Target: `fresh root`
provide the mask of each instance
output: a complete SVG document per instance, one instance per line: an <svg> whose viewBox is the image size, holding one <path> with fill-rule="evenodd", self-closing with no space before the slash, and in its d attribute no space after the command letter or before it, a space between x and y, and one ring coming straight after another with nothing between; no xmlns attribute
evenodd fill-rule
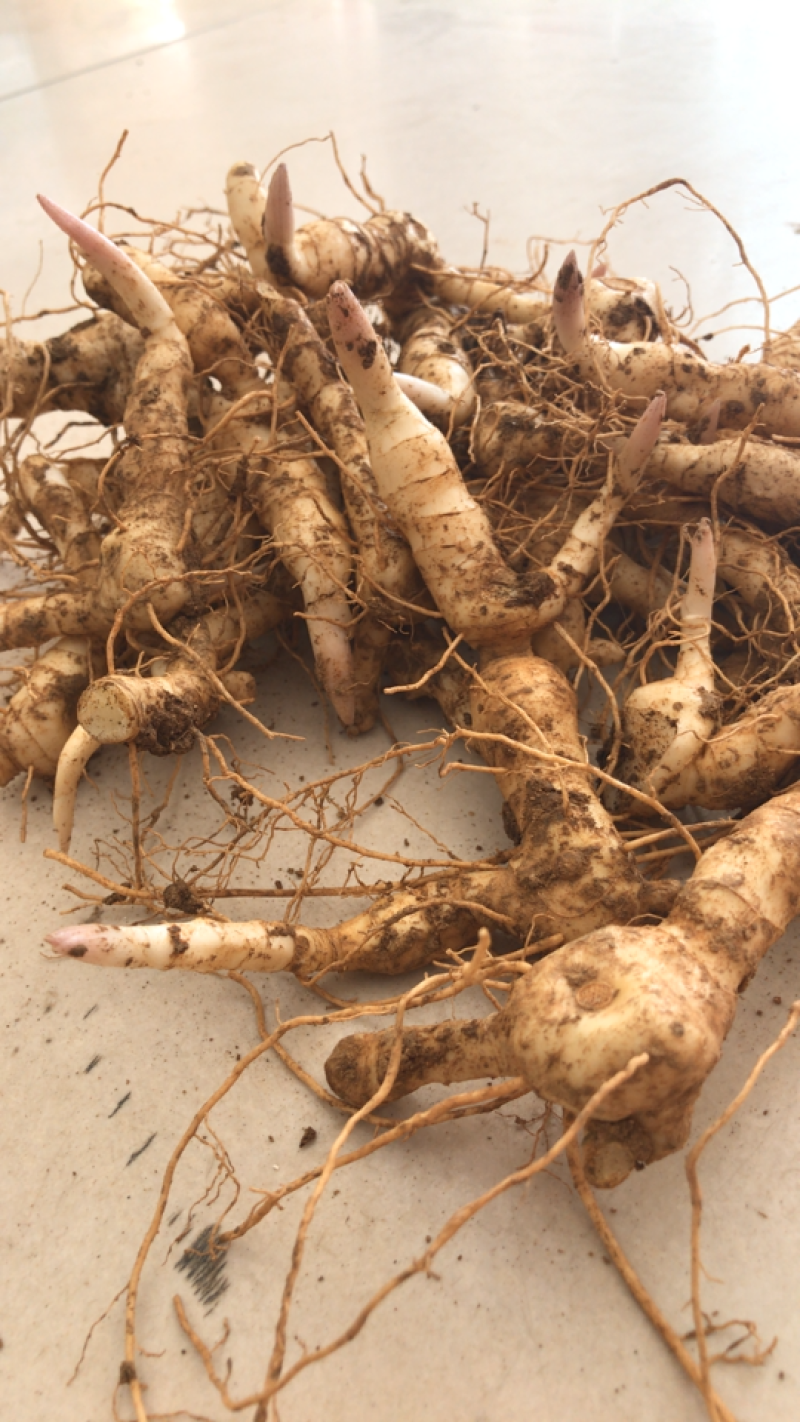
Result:
<svg viewBox="0 0 800 1422"><path fill-rule="evenodd" d="M400 285L412 266L428 267L438 265L440 259L433 235L420 223L405 213L380 212L361 225L346 219L317 221L295 230L292 196L286 164L281 163L276 168L269 186L264 214L264 234L267 266L277 286L294 286L311 298L325 298L333 281L346 281L363 297L373 297L384 294Z"/></svg>
<svg viewBox="0 0 800 1422"><path fill-rule="evenodd" d="M693 1108L703 1082L718 1059L735 1012L737 992L796 913L800 902L796 857L787 856L785 847L796 835L800 793L794 789L753 812L729 837L706 852L660 927L609 926L552 952L518 980L504 1009L482 1022L449 1023L449 1030L419 1028L402 1044L410 1075L398 1072L391 1094L396 1098L428 1081L452 1081L487 1075L522 1076L537 1093L577 1113L605 1080L634 1054L647 1053L649 1060L607 1103L589 1127L583 1146L587 1177L600 1188L611 1188L627 1177L637 1163L649 1164L681 1148L688 1138ZM386 1033L344 1038L326 1063L330 1087L353 1105L372 1096L388 1043Z"/></svg>
<svg viewBox="0 0 800 1422"><path fill-rule="evenodd" d="M328 1058L327 1080L349 1118L326 1164L282 1192L316 1181L297 1236L265 1388L250 1401L265 1422L271 1398L323 1349L284 1369L288 1313L314 1209L331 1173L418 1126L373 1117L387 1134L337 1158L347 1134L378 1105L432 1083L508 1078L441 1103L423 1121L454 1120L532 1091L566 1113L563 1141L476 1202L539 1171L566 1148L583 1199L685 1145L695 1103L733 1020L738 996L800 905L800 757L799 384L796 329L766 342L764 362L710 363L652 282L611 275L607 251L584 283L573 251L554 277L448 266L424 223L385 208L362 172L366 222L322 218L297 228L287 170L280 162L266 192L253 165L239 161L226 176L231 232L210 212L115 243L46 198L41 205L79 249L84 289L99 309L58 337L22 342L10 317L0 355L5 447L0 547L15 580L0 607L0 649L41 648L34 659L8 667L8 699L0 714L0 781L54 779L55 860L89 885L66 887L82 904L129 904L150 916L138 924L76 923L47 937L56 958L115 967L233 974L255 1001L260 1041L190 1126L168 1170L239 1074L272 1046L308 1086L312 1079L266 1028L264 1004L242 972L289 973L328 1003L313 1025L397 1013L392 1029L346 1037ZM336 767L277 789L282 772L208 728L224 703L265 740L287 735L248 711L264 663L289 653L303 659L350 735L384 724L401 697L433 697L431 739L413 745L415 774L464 770L495 779L509 845L490 859L457 859L437 824L430 856L355 831L361 814L390 803L413 747L399 742L351 771ZM87 865L67 856L74 829L90 825L91 798L79 787L91 755L110 744L129 747L130 826ZM176 847L160 816L196 757L218 824ZM138 1277L165 1210L168 1178L128 1290L125 1378L140 1422L147 1417L135 1330ZM394 976L429 971L397 996L343 1003L325 975L362 972ZM710 1384L694 1248L699 1366L669 1329L662 1334L717 1416L729 1417ZM141 751L176 757L164 799L148 816ZM406 1026L405 1011L447 1003L469 989L484 1002L425 1027ZM289 885L268 873L286 830L306 846ZM309 900L330 894L362 901L321 928ZM54 440L38 419L55 411L78 412L86 443L75 450L72 420ZM275 1190L220 1239L226 1248L283 1198ZM231 1395L184 1313L181 1321L227 1406ZM219 908L257 896L265 916L229 922ZM673 858L688 851L695 864L688 883L666 878ZM453 1222L406 1274L426 1270ZM354 1337L384 1290L331 1349ZM270 630L283 652L257 646ZM393 876L368 883L374 863ZM482 764L451 757L460 745Z"/></svg>
<svg viewBox="0 0 800 1422"><path fill-rule="evenodd" d="M688 585L681 601L679 650L674 676L639 686L629 695L622 713L623 750L618 773L622 780L672 806L669 787L704 751L718 721L719 698L715 691L715 671L710 642L716 570L716 557L712 527L709 519L702 519L692 538Z"/></svg>
<svg viewBox="0 0 800 1422"><path fill-rule="evenodd" d="M452 628L475 646L523 643L534 631L559 617L568 599L581 590L616 516L635 487L658 435L664 406L663 395L656 396L632 432L599 495L575 523L557 559L545 572L528 582L509 569L496 546L488 519L467 488L446 438L434 428L398 388L387 357L357 300L343 283L335 283L328 294L331 329L343 369L350 379L364 416L373 468L381 495L405 535L431 594Z"/></svg>

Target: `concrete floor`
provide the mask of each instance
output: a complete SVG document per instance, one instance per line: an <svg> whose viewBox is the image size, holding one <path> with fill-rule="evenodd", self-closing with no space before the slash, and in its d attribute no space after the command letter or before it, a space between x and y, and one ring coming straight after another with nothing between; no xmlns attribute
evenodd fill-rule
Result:
<svg viewBox="0 0 800 1422"><path fill-rule="evenodd" d="M33 201L37 189L78 210L88 202L124 128L130 133L106 196L147 215L172 216L179 206L223 206L224 172L237 158L265 165L283 147L334 131L352 172L366 153L372 182L391 202L424 218L453 262L477 262L483 233L469 209L491 210L490 260L525 271L527 239L591 240L603 224L603 210L667 177L685 176L735 225L772 296L800 281L800 156L794 136L798 14L774 3L596 0L282 0L162 0L6 0L0 11L0 183L6 210L0 280L16 310L66 305L67 247ZM19 843L19 783L0 799L4 877L0 954L5 1085L0 1123L0 1415L18 1422L106 1422L125 1344L120 1302L96 1328L77 1379L69 1383L89 1327L122 1289L152 1214L169 1154L197 1108L257 1038L249 998L228 980L96 971L42 956L41 939L77 901L61 886L78 878L41 857L52 840L47 789L32 791L26 844ZM301 1375L279 1403L282 1422L524 1422L693 1422L707 1413L606 1262L561 1167L487 1209L439 1258L436 1278L418 1278L394 1295L351 1346ZM800 1414L800 1320L797 1307L798 1098L795 1042L771 1064L753 1096L704 1160L706 1305L714 1320L754 1318L764 1341L779 1340L763 1369L719 1368L718 1386L740 1422L789 1422ZM424 1135L345 1174L315 1225L290 1327L290 1356L324 1343L352 1318L378 1283L418 1255L451 1211L526 1159L538 1105L529 1098L518 1107ZM230 1253L227 1293L207 1316L177 1264L190 1208L214 1178L211 1152L195 1145L176 1176L164 1225L142 1279L139 1367L149 1416L228 1417L177 1326L170 1298L179 1291L204 1338L215 1342L229 1318L231 1338L216 1356L237 1399L260 1384L299 1208L291 1202ZM675 307L689 282L695 314L723 354L760 341L755 289L722 225L672 191L631 212L609 243L616 270L658 278ZM274 1060L252 1070L213 1119L245 1188L266 1189L322 1159L340 1123ZM689 1330L688 1196L680 1158L636 1176L603 1202L629 1254L676 1330ZM795 992L790 935L773 951L749 993L696 1116L698 1129L716 1116L782 1023ZM402 794L412 814L460 853L503 844L498 807L480 776L443 780L409 769ZM292 780L326 770L319 709L300 674L282 663L255 709L282 729L308 733L305 746L276 750L271 772ZM83 786L77 856L91 862L94 840L125 828L126 759L104 752L95 788ZM355 212L325 144L312 143L289 154L297 201L328 213ZM198 827L197 766L187 762L164 834L176 843ZM318 1006L295 982L260 985L284 1016ZM376 842L430 843L388 809L374 824ZM411 739L431 723L432 709L391 707L399 734ZM296 1052L317 1076L330 1040L298 1033ZM289 840L274 847L263 873L279 878L295 853ZM220 725L263 762L259 745L224 717ZM220 1207L208 1201L194 1213L192 1233L215 1220ZM777 325L798 317L800 302L791 296L774 308ZM736 332L716 310L735 298ZM300 1154L299 1137L309 1124L318 1139ZM338 764L355 752L336 738ZM148 769L156 796L164 766ZM124 1388L118 1414L132 1416Z"/></svg>

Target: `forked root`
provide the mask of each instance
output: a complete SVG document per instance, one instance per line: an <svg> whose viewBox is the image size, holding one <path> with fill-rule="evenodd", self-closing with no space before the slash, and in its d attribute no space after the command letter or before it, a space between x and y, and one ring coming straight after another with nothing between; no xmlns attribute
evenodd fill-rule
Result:
<svg viewBox="0 0 800 1422"><path fill-rule="evenodd" d="M461 1061L510 1075L521 1075L537 1093L573 1112L583 1106L604 1079L635 1052L646 1052L650 1061L598 1113L587 1133L584 1148L587 1174L594 1184L605 1189L621 1183L637 1164L648 1164L682 1147L688 1137L694 1104L705 1079L717 1061L735 1013L738 987L753 974L766 950L779 937L800 906L800 839L796 832L800 808L800 790L795 788L748 816L728 838L707 851L661 927L607 927L563 947L533 965L516 984L506 1007L483 1023L451 1024L452 1030L437 1037L438 1028L419 1028L406 1054L408 1077L398 1072L392 1092L399 1096L428 1080L460 1080ZM329 1083L353 1105L369 1098L389 1044L386 1034L350 1037L339 1043L326 1067Z"/></svg>

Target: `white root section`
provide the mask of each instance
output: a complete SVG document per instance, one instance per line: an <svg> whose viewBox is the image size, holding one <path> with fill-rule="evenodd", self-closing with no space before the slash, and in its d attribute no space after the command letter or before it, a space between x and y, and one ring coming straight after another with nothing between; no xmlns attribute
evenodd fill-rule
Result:
<svg viewBox="0 0 800 1422"><path fill-rule="evenodd" d="M428 380L397 370L394 375L398 387L407 398L428 418L443 422L449 419L455 408L454 397L440 386Z"/></svg>
<svg viewBox="0 0 800 1422"><path fill-rule="evenodd" d="M119 927L90 924L58 930L45 938L57 955L79 959L88 964L110 967L168 969L179 968L212 973L224 969L275 972L291 968L295 950L295 936L282 925L272 925L259 921L228 923L200 918L181 923Z"/></svg>
<svg viewBox="0 0 800 1422"><path fill-rule="evenodd" d="M660 393L655 396L621 448L603 489L579 515L558 554L547 569L560 591L561 608L566 600L577 595L588 577L594 572L604 542L613 525L617 515L637 486L661 427L664 410L664 396Z"/></svg>
<svg viewBox="0 0 800 1422"><path fill-rule="evenodd" d="M661 396L652 401L611 470L605 488L576 521L562 549L549 568L527 580L509 570L496 547L488 518L466 489L457 462L444 436L434 428L399 389L386 355L357 300L342 282L331 288L328 304L331 329L342 366L351 383L364 417L373 469L381 495L407 538L419 568L439 608L453 628L476 646L520 643L560 615L566 602L579 592L624 501L634 488L659 432L664 402Z"/></svg>
<svg viewBox="0 0 800 1422"><path fill-rule="evenodd" d="M188 750L196 731L216 713L220 697L213 677L221 652L239 638L239 619L220 608L199 621L187 640L191 650L174 654L148 677L117 675L102 677L89 685L78 703L79 723L59 755L54 787L53 820L62 853L68 850L72 834L78 786L88 760L100 746L138 740L146 749L160 753ZM247 608L246 635L253 638L279 622L283 606L266 592ZM219 681L242 704L255 698L251 674L232 671Z"/></svg>
<svg viewBox="0 0 800 1422"><path fill-rule="evenodd" d="M424 290L446 304L466 307L472 312L483 312L489 316L499 313L507 323L519 326L548 324L551 314L552 297L546 290L526 287L510 278L505 282L448 268L423 273L421 280ZM655 312L657 290L651 281L614 278L604 280L592 277L586 284L592 324L598 325L608 336L620 341L651 340L658 334L658 323Z"/></svg>
<svg viewBox="0 0 800 1422"><path fill-rule="evenodd" d="M627 343L639 340L653 341L660 333L656 311L659 301L656 285L648 279L629 279L609 277L604 280L592 277L584 284L587 301L587 319L591 329L597 328L609 338Z"/></svg>
<svg viewBox="0 0 800 1422"><path fill-rule="evenodd" d="M136 365L142 353L142 338L138 331L114 314L101 310L64 333L41 342L23 341L14 336L8 341L0 340L0 386L9 391L11 402L10 417L21 418L46 410L83 411L108 427L121 424Z"/></svg>
<svg viewBox="0 0 800 1422"><path fill-rule="evenodd" d="M611 564L607 578L609 590L612 598L647 621L651 613L658 611L665 606L673 590L673 578L663 570L644 567L623 553L619 553L615 548L607 547L605 560ZM597 585L592 594L593 600L599 600L605 594L602 585Z"/></svg>
<svg viewBox="0 0 800 1422"><path fill-rule="evenodd" d="M49 594L36 594L0 605L0 650L39 646L53 638L65 636L72 637L95 634L106 635L110 625L103 609L99 606L96 593L57 592Z"/></svg>
<svg viewBox="0 0 800 1422"><path fill-rule="evenodd" d="M548 318L550 305L547 291L521 288L510 280L505 284L483 276L474 276L449 267L425 273L422 281L425 291L447 304L467 307L471 312L484 311L489 315L499 311L507 321L520 325L544 321Z"/></svg>
<svg viewBox="0 0 800 1422"><path fill-rule="evenodd" d="M710 636L716 573L716 557L713 532L710 520L702 519L692 540L687 587L681 603L681 643L675 679L688 687L700 688L713 682L714 666L710 646Z"/></svg>
<svg viewBox="0 0 800 1422"><path fill-rule="evenodd" d="M404 395L395 381L389 361L359 304L345 285L337 282L329 295L330 324L342 367L352 385L365 422L371 462L380 493L406 537L423 578L452 627L476 645L499 636L523 636L526 618L506 606L517 590L517 579L505 566L495 545L488 519L466 489L449 444ZM484 598L476 615L477 596Z"/></svg>
<svg viewBox="0 0 800 1422"><path fill-rule="evenodd" d="M268 592L260 592L243 605L243 619L233 609L216 609L182 631L187 650L174 650L167 660L154 663L149 676L116 674L98 678L85 690L78 704L78 719L85 732L100 744L119 744L139 739L145 748L159 753L187 750L195 732L217 712L220 697L215 674L219 663L241 637L249 641L278 625L288 608ZM240 700L252 700L251 679L247 673L230 672L222 683L234 695L234 688L244 691Z"/></svg>
<svg viewBox="0 0 800 1422"><path fill-rule="evenodd" d="M773 366L792 369L800 372L800 323L794 323L787 331L773 335L768 345L764 350L762 358L764 362Z"/></svg>
<svg viewBox="0 0 800 1422"><path fill-rule="evenodd" d="M605 926L541 958L516 984L504 1009L482 1022L449 1023L441 1040L441 1026L404 1029L402 1063L391 1095L395 1098L429 1081L458 1081L464 1037L474 1044L463 1053L471 1075L521 1075L540 1096L577 1113L600 1085L638 1053L647 1053L646 1064L606 1102L583 1138L587 1170L595 1185L606 1189L620 1184L636 1166L660 1159L685 1145L699 1091L717 1061L735 1015L738 993L800 908L800 788L795 787L749 815L730 836L706 851L664 922L657 926ZM325 1067L329 1082L350 1104L361 1105L383 1078L394 1033L362 1033L340 1041Z"/></svg>
<svg viewBox="0 0 800 1422"><path fill-rule="evenodd" d="M772 634L785 631L796 632L800 623L800 571L776 541L758 533L726 528L722 535L717 572L753 610L766 615L766 626Z"/></svg>
<svg viewBox="0 0 800 1422"><path fill-rule="evenodd" d="M307 626L314 659L323 686L329 696L342 724L347 728L355 723L354 673L351 642L343 618L343 598L338 591L328 596L314 592L314 578L310 576L306 579L310 595L308 606L314 613L307 618ZM280 541L279 530L276 536Z"/></svg>
<svg viewBox="0 0 800 1422"><path fill-rule="evenodd" d="M242 706L253 703L257 698L257 688L254 676L249 672L238 670L234 670L220 675L220 682L230 696Z"/></svg>
<svg viewBox="0 0 800 1422"><path fill-rule="evenodd" d="M231 166L226 177L226 197L231 224L238 239L244 248L247 261L254 275L259 279L268 279L269 275L266 259L266 245L263 226L266 203L266 194L254 166L248 162L241 161Z"/></svg>
<svg viewBox="0 0 800 1422"><path fill-rule="evenodd" d="M77 700L91 676L91 654L88 641L81 637L62 637L25 671L23 684L0 715L0 786L31 767L35 774L50 780L55 774L60 753L75 727ZM18 487L22 506L33 513L58 550L66 570L85 587L95 582L99 569L100 536L94 528L88 510L89 502L70 482L63 471L70 466L33 455L22 461L18 469Z"/></svg>
<svg viewBox="0 0 800 1422"><path fill-rule="evenodd" d="M401 347L396 376L399 386L426 415L455 426L464 423L472 417L476 403L475 381L468 359L453 329L453 319L440 309L423 307L402 320L398 325L397 334ZM435 391L440 391L444 401L437 410Z"/></svg>
<svg viewBox="0 0 800 1422"><path fill-rule="evenodd" d="M347 591L352 569L352 558L345 521L329 497L325 476L316 460L306 454L290 452L299 442L280 429L274 444L269 423L233 419L222 429L217 446L221 453L235 450L248 460L248 491L259 520L272 536L282 561L297 583L302 594L313 655L320 679L344 726L351 726L355 718L354 676L351 640L352 611ZM212 403L211 427L226 414L225 402L218 396Z"/></svg>
<svg viewBox="0 0 800 1422"><path fill-rule="evenodd" d="M59 755L54 787L52 812L54 828L57 834L60 852L66 853L69 849L73 828L78 787L86 765L91 757L101 747L102 742L93 738L79 724L64 745Z"/></svg>
<svg viewBox="0 0 800 1422"><path fill-rule="evenodd" d="M483 404L471 430L471 448L476 463L491 473L523 464L529 467L540 461L545 468L561 462L563 451L563 432L535 406L526 406L518 400L493 399Z"/></svg>
<svg viewBox="0 0 800 1422"><path fill-rule="evenodd" d="M621 645L610 639L591 637L586 641L586 619L581 598L567 600L563 612L557 620L534 634L531 640L531 651L538 657L546 660L563 672L569 672L581 665L581 653L600 667L613 666L625 661L626 653Z"/></svg>
<svg viewBox="0 0 800 1422"><path fill-rule="evenodd" d="M699 445L671 440L657 444L648 463L647 478L660 478L686 493L708 496L716 484L720 502L757 521L790 526L800 522L800 451L750 436L743 451L740 438L726 438Z"/></svg>
<svg viewBox="0 0 800 1422"><path fill-rule="evenodd" d="M62 638L42 654L25 673L24 683L0 712L0 786L7 784L16 776L31 767L37 775L50 780L55 775L60 754L76 723L76 705L81 691L88 682L92 671L88 642L81 638Z"/></svg>
<svg viewBox="0 0 800 1422"><path fill-rule="evenodd" d="M721 400L718 398L712 401L710 405L701 415L695 426L695 437L698 445L711 445L716 440L721 410Z"/></svg>
<svg viewBox="0 0 800 1422"><path fill-rule="evenodd" d="M300 304L262 284L258 287L262 307L272 338L270 353L296 391L299 403L307 410L318 433L339 460L341 488L366 587L358 591L368 604L385 592L389 599L380 609L383 620L404 619L405 608L398 614L390 599L414 602L420 591L419 577L409 549L382 501L369 460L365 428L351 388L339 375L337 365Z"/></svg>
<svg viewBox="0 0 800 1422"><path fill-rule="evenodd" d="M66 572L80 576L84 584L96 578L97 570L86 566L99 562L101 537L93 526L86 501L67 479L63 462L53 462L33 454L19 465L19 491L26 504L56 545Z"/></svg>
<svg viewBox="0 0 800 1422"><path fill-rule="evenodd" d="M124 251L137 269L147 277L169 306L176 324L187 341L196 374L212 374L221 383L223 395L232 400L264 388L251 354L233 319L223 305L194 281L177 279L172 271L148 254L127 246Z"/></svg>
<svg viewBox="0 0 800 1422"><path fill-rule="evenodd" d="M724 727L703 746L697 756L665 788L660 797L665 807L675 810L696 804L710 810L748 809L765 801L779 789L786 776L796 769L800 755L800 687L793 685L778 688L764 696L735 722Z"/></svg>
<svg viewBox="0 0 800 1422"><path fill-rule="evenodd" d="M710 645L710 637L716 570L713 531L709 520L702 520L693 538L687 588L681 603L680 624L681 642L674 676L638 687L628 698L623 713L623 734L627 749L620 764L620 776L635 788L662 799L670 783L701 753L717 722L718 699L714 689L714 665Z"/></svg>
<svg viewBox="0 0 800 1422"><path fill-rule="evenodd" d="M306 605L322 603L312 609L318 618L310 632L322 679L342 719L350 715L349 700L356 674L344 663L348 655L344 635L333 629L333 623L350 622L351 610L339 584L346 585L352 570L352 557L345 523L331 500L317 466L305 457L293 462L287 479L286 466L270 465L266 472L273 487L267 530L274 533L274 519L283 522L287 500L292 512L288 521L295 531L302 529L302 539L296 547L312 549L312 564L302 565L295 550L287 567L300 584ZM223 397L233 401L249 396L241 417L226 426L218 448L228 456L237 445L248 457L255 454L258 440L266 447L271 444L271 399L245 343L227 311L207 293L199 292L193 282L176 282L168 269L133 249L128 249L132 260L161 288L187 341L196 371L212 371L222 386ZM203 520L221 519L223 530L230 518L231 505L220 483L203 501ZM229 412L224 400L214 396L209 402L207 424L209 429ZM334 582L319 589L320 562L334 574ZM285 308L290 302L262 287L264 299ZM256 500L259 510L266 507L261 479L250 470L259 490ZM310 323L305 320L313 340L333 363ZM338 534L338 550L333 565L331 557ZM199 509L192 524L197 535ZM279 428L278 442L286 440ZM266 424L258 423L262 413Z"/></svg>
<svg viewBox="0 0 800 1422"><path fill-rule="evenodd" d="M260 282L258 290L267 331L268 352L294 389L317 432L337 461L342 494L353 541L357 574L356 597L363 610L355 626L353 641L353 679L355 687L354 731L368 730L378 717L378 691L383 659L394 626L408 620L410 606L427 597L409 548L380 497L370 462L364 424L351 388L342 378L335 360L298 301Z"/></svg>
<svg viewBox="0 0 800 1422"><path fill-rule="evenodd" d="M800 438L800 373L763 364L712 364L681 345L613 342L587 331L583 297L583 284L574 253L570 253L559 272L554 289L553 318L558 338L583 379L595 385L603 385L631 399L651 399L658 390L666 393L668 417L685 422L695 421L714 399L720 401L719 423L721 427L745 428L756 415L760 426L769 433Z"/></svg>

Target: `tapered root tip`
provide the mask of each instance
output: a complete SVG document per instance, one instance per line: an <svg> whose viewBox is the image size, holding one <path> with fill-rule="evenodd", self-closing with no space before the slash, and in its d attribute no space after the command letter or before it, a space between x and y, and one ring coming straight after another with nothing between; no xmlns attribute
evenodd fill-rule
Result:
<svg viewBox="0 0 800 1422"><path fill-rule="evenodd" d="M63 747L57 764L53 797L53 824L58 836L59 848L62 853L68 853L72 836L78 787L86 765L91 757L101 746L102 742L92 737L79 725L74 730Z"/></svg>
<svg viewBox="0 0 800 1422"><path fill-rule="evenodd" d="M362 306L345 281L335 281L328 292L327 304L330 328L342 365L349 372L354 364L366 373L371 370L383 349Z"/></svg>
<svg viewBox="0 0 800 1422"><path fill-rule="evenodd" d="M702 518L691 540L691 554L687 590L682 603L682 620L686 621L691 618L710 619L712 611L716 576L717 560L712 523L708 518Z"/></svg>
<svg viewBox="0 0 800 1422"><path fill-rule="evenodd" d="M43 194L37 194L37 200L46 214L81 250L88 259L94 262L106 275L110 263L115 270L124 271L129 263L120 250L103 235L80 218Z"/></svg>
<svg viewBox="0 0 800 1422"><path fill-rule="evenodd" d="M366 319L362 309L346 282L339 280L331 284L327 299L328 315L334 340L346 340L350 333L350 327L357 318L359 313Z"/></svg>
<svg viewBox="0 0 800 1422"><path fill-rule="evenodd" d="M571 249L565 258L557 274L555 286L555 291L562 296L569 291L582 284L582 276L579 269L575 250Z"/></svg>
<svg viewBox="0 0 800 1422"><path fill-rule="evenodd" d="M343 726L348 730L354 727L356 712L354 692L333 688L330 693L332 703Z"/></svg>
<svg viewBox="0 0 800 1422"><path fill-rule="evenodd" d="M343 725L348 728L355 720L354 674L352 648L348 634L349 606L335 595L326 599L319 599L315 604L315 612L321 615L309 619L307 624L314 657L320 679Z"/></svg>
<svg viewBox="0 0 800 1422"><path fill-rule="evenodd" d="M618 479L621 489L627 493L631 492L648 459L658 439L666 409L666 395L659 391L649 404L620 452L618 463Z"/></svg>
<svg viewBox="0 0 800 1422"><path fill-rule="evenodd" d="M268 248L286 249L293 245L295 231L292 196L287 167L283 162L276 167L269 184L263 220L264 237Z"/></svg>
<svg viewBox="0 0 800 1422"><path fill-rule="evenodd" d="M553 294L553 320L556 333L567 354L574 352L585 340L585 319L583 289L583 279L579 269L575 252L570 251L562 264L556 278Z"/></svg>
<svg viewBox="0 0 800 1422"><path fill-rule="evenodd" d="M109 961L109 953L113 946L113 939L117 931L113 928L96 925L84 925L60 929L45 937L46 942L58 956L76 958L91 964L101 964Z"/></svg>
<svg viewBox="0 0 800 1422"><path fill-rule="evenodd" d="M666 413L667 403L666 393L659 391L652 399L632 432L631 440L635 438L642 449L646 448L648 457L652 450L660 433L662 423Z"/></svg>
<svg viewBox="0 0 800 1422"><path fill-rule="evenodd" d="M447 418L454 409L455 402L451 394L431 382L412 375L396 371L394 377L397 384L402 391L423 414L430 418Z"/></svg>
<svg viewBox="0 0 800 1422"><path fill-rule="evenodd" d="M389 390L396 390L393 373L384 349L361 305L344 281L333 282L328 294L327 303L329 322L340 363L364 412L364 401L376 401L380 403Z"/></svg>
<svg viewBox="0 0 800 1422"><path fill-rule="evenodd" d="M45 195L37 194L37 200L44 211L51 219L81 250L88 260L93 263L127 305L139 325L146 330L158 333L173 324L172 312L163 297L146 275L126 255L123 251L101 233Z"/></svg>
<svg viewBox="0 0 800 1422"><path fill-rule="evenodd" d="M58 227L74 240L79 241L82 230L87 224L57 203L43 194L37 194L37 201L45 212Z"/></svg>

